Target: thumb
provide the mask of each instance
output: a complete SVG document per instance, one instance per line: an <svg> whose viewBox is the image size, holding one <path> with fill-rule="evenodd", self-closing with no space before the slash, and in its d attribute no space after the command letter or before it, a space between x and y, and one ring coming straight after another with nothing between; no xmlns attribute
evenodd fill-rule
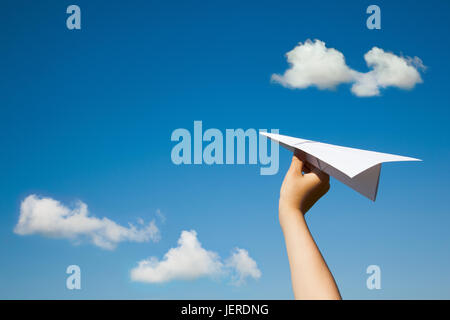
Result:
<svg viewBox="0 0 450 320"><path fill-rule="evenodd" d="M321 184L319 183L328 184L330 179L328 174L324 172L317 168L313 168L311 172L305 175L305 178L309 181L315 184Z"/></svg>

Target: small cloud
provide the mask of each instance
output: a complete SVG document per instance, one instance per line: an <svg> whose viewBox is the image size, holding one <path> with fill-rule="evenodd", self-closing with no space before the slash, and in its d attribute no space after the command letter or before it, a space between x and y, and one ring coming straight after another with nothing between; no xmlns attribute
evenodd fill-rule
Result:
<svg viewBox="0 0 450 320"><path fill-rule="evenodd" d="M417 84L423 82L418 69L426 70L420 58L401 57L376 47L367 52L364 56L367 66L372 69L365 73L359 72L347 66L344 55L335 49L326 47L325 42L318 40L308 40L304 43L301 43L285 55L290 66L283 75L273 74L271 80L289 88L303 89L312 86L322 89L333 89L343 83L353 83L351 90L353 94L360 97L379 96L381 88L394 87L402 89L412 89Z"/></svg>
<svg viewBox="0 0 450 320"><path fill-rule="evenodd" d="M252 259L249 255L247 250L238 248L235 248L232 254L226 261L226 266L233 269L235 274L232 276L233 280L232 283L238 286L245 283L246 279L250 277L250 278L259 279L262 273L258 268L256 261Z"/></svg>
<svg viewBox="0 0 450 320"><path fill-rule="evenodd" d="M169 250L164 256L162 260L153 257L140 261L137 266L131 270L130 275L133 281L148 283L163 283L175 280L194 280L203 277L207 277L214 278L231 273L232 283L236 285L244 284L246 279L250 277L256 279L261 278L261 272L258 268L256 263L249 255L247 250L236 248L230 257L223 263L219 255L215 252L204 249L198 239L196 231L193 230L189 231L182 231L181 235L178 241L178 246Z"/></svg>
<svg viewBox="0 0 450 320"><path fill-rule="evenodd" d="M160 209L157 209L156 211L156 215L160 220L163 223L165 223L166 219L165 215L162 213Z"/></svg>
<svg viewBox="0 0 450 320"><path fill-rule="evenodd" d="M79 243L86 239L93 244L103 249L113 250L118 243L126 241L133 242L147 242L151 240L157 242L160 238L159 230L153 221L139 229L131 223L128 227L122 226L105 217L101 219L89 215L87 205L79 200L74 208L70 208L51 198L42 198L35 195L30 195L23 200L21 204L19 220L13 231L19 235L29 235L36 234L47 237L56 238L62 238L71 240L75 243Z"/></svg>
<svg viewBox="0 0 450 320"><path fill-rule="evenodd" d="M154 257L140 261L137 267L131 270L131 279L134 281L152 283L161 283L173 280L191 280L203 277L213 277L222 273L223 265L220 261L220 257L214 252L205 250L197 238L197 233L193 230L189 231L183 231L178 241L178 246L169 250L161 261Z"/></svg>
<svg viewBox="0 0 450 320"><path fill-rule="evenodd" d="M413 59L400 57L376 47L375 47L363 56L367 64L372 70L366 73L357 73L355 76L355 82L351 89L354 94L358 96L374 96L380 94L379 90L390 86L405 89L412 89L418 83L423 82L419 73L415 67L424 68L422 61L416 57Z"/></svg>

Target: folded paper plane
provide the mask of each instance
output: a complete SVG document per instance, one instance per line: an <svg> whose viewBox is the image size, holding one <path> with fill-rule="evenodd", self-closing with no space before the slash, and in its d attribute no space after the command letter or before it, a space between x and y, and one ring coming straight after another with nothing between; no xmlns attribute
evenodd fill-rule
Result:
<svg viewBox="0 0 450 320"><path fill-rule="evenodd" d="M383 162L408 161L422 161L419 159L352 148L334 145L308 140L282 135L263 132L259 133L277 142L284 147L299 155L302 160L323 171L370 199L375 201L378 189L381 166Z"/></svg>

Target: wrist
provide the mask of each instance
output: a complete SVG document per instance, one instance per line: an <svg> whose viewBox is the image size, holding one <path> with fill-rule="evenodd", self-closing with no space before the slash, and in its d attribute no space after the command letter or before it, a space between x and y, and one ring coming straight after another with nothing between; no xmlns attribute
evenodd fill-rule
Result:
<svg viewBox="0 0 450 320"><path fill-rule="evenodd" d="M279 205L279 221L282 227L291 223L293 219L299 219L299 218L303 219L304 215L299 208L285 203L280 202Z"/></svg>

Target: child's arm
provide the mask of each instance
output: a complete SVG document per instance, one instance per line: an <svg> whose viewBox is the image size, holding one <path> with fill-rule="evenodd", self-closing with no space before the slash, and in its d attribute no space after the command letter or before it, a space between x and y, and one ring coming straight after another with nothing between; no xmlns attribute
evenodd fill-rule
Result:
<svg viewBox="0 0 450 320"><path fill-rule="evenodd" d="M342 299L333 277L326 264L307 226L304 215L320 197L324 195L329 189L329 176L317 169L310 170L303 166L303 162L294 154L291 165L285 177L280 191L279 210L279 219L284 234L291 272L291 277L295 299Z"/></svg>

